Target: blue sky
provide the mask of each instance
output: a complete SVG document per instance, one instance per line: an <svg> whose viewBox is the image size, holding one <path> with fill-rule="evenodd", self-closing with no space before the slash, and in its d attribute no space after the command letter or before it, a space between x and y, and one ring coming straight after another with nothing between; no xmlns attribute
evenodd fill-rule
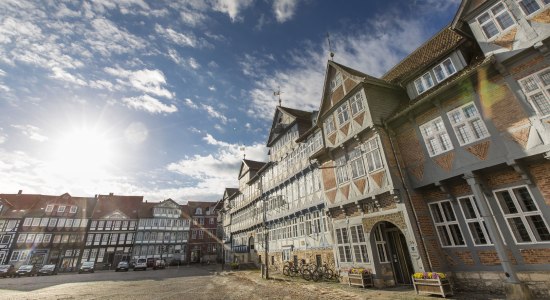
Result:
<svg viewBox="0 0 550 300"><path fill-rule="evenodd" d="M326 34L330 34L336 61L375 76L380 76L401 59L450 22L459 4L458 0L380 0L362 1L262 0L145 1L141 0L82 0L48 1L2 0L0 4L0 169L0 193L36 193L84 196L110 193L145 196L150 202L171 198L178 201L219 199L225 187L236 187L243 146L247 158L262 161L267 160L265 144L276 102L272 92L280 87L284 106L307 110L318 109L328 54Z"/></svg>

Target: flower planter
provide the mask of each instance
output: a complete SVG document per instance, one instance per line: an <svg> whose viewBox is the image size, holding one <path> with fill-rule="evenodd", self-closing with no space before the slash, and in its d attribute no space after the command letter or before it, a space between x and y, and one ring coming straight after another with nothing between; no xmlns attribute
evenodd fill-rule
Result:
<svg viewBox="0 0 550 300"><path fill-rule="evenodd" d="M423 293L426 294L433 294L440 295L443 297L445 297L453 294L451 285L448 279L434 278L436 279L422 279L413 277L413 282L414 288L417 294Z"/></svg>
<svg viewBox="0 0 550 300"><path fill-rule="evenodd" d="M349 286L360 286L364 288L367 287L372 287L373 285L373 281L372 274L368 273L358 274L354 274L350 273L349 272L348 277Z"/></svg>

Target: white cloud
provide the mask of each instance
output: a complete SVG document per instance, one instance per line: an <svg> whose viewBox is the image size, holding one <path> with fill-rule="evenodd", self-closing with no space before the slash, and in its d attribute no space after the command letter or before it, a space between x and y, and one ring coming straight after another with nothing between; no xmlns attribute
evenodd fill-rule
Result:
<svg viewBox="0 0 550 300"><path fill-rule="evenodd" d="M198 107L191 99L187 98L184 101L185 105L187 105L189 107L194 109L198 109Z"/></svg>
<svg viewBox="0 0 550 300"><path fill-rule="evenodd" d="M8 136L6 135L8 134L3 133L3 130L0 126L0 144L2 144L6 141Z"/></svg>
<svg viewBox="0 0 550 300"><path fill-rule="evenodd" d="M109 74L121 78L128 80L125 84L129 85L140 91L141 91L170 99L174 97L173 93L163 87L166 85L166 79L162 71L158 70L152 70L146 69L134 71L126 70L118 67L116 68L107 67L103 70Z"/></svg>
<svg viewBox="0 0 550 300"><path fill-rule="evenodd" d="M200 64L192 57L190 58L189 58L188 62L189 66L193 69L197 69L200 68Z"/></svg>
<svg viewBox="0 0 550 300"><path fill-rule="evenodd" d="M41 129L35 126L28 124L26 125L11 125L12 127L17 129L21 131L22 134L33 140L40 142L44 142L44 141L48 140L48 137L41 134Z"/></svg>
<svg viewBox="0 0 550 300"><path fill-rule="evenodd" d="M162 36L167 39L181 46L192 47L194 48L199 46L199 42L193 33L186 33L186 34L178 32L170 28L165 28L158 24L155 24L155 31Z"/></svg>
<svg viewBox="0 0 550 300"><path fill-rule="evenodd" d="M254 2L251 0L217 0L213 2L214 6L213 9L219 12L226 13L230 18L232 22L242 21L242 16L240 16L241 11L245 9L250 6Z"/></svg>
<svg viewBox="0 0 550 300"><path fill-rule="evenodd" d="M149 132L145 124L144 124L140 122L132 122L124 131L124 136L129 143L134 144L140 144L144 142L147 138L149 134Z"/></svg>
<svg viewBox="0 0 550 300"><path fill-rule="evenodd" d="M298 0L275 0L273 3L273 8L274 12L277 22L282 23L287 21L291 19L294 15L296 11Z"/></svg>
<svg viewBox="0 0 550 300"><path fill-rule="evenodd" d="M237 186L238 182L237 179L240 166L243 156L241 149L244 145L234 144L216 140L212 135L208 134L202 139L210 145L217 147L213 154L203 155L197 155L186 157L178 162L172 163L167 166L167 170L190 177L198 181L194 189L187 189L191 197L208 196L215 197L221 195L226 187ZM257 143L245 148L246 157L251 160L266 161L266 157L267 150L263 144Z"/></svg>
<svg viewBox="0 0 550 300"><path fill-rule="evenodd" d="M106 19L100 18L91 20L91 25L94 31L88 33L88 38L84 41L89 44L92 48L95 51L106 57L108 57L114 54L121 54L134 52L137 49L142 49L147 46L147 42L143 39L134 35L119 27L114 23Z"/></svg>
<svg viewBox="0 0 550 300"><path fill-rule="evenodd" d="M207 20L207 16L204 14L195 10L185 9L180 12L180 14L181 18L184 23L192 27L197 27L197 26L202 24Z"/></svg>
<svg viewBox="0 0 550 300"><path fill-rule="evenodd" d="M73 75L66 71L58 67L53 67L52 70L53 74L50 76L53 78L71 83L83 86L86 86L87 84L83 79L76 77L78 76Z"/></svg>
<svg viewBox="0 0 550 300"><path fill-rule="evenodd" d="M122 100L128 107L133 108L139 110L143 110L152 113L173 113L179 110L177 108L174 104L167 105L156 99L148 95L141 95L143 96L124 98Z"/></svg>
<svg viewBox="0 0 550 300"><path fill-rule="evenodd" d="M218 119L224 124L225 124L228 122L228 118L221 113L217 111L214 107L210 106L211 105L202 104L201 107L203 109L207 112L210 117Z"/></svg>
<svg viewBox="0 0 550 300"><path fill-rule="evenodd" d="M209 86L208 89L211 91L216 91L216 87L212 85L213 86Z"/></svg>

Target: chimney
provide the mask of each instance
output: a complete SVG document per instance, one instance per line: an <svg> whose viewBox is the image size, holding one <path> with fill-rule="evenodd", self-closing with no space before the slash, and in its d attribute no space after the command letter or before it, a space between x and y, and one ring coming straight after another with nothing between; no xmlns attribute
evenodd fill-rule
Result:
<svg viewBox="0 0 550 300"><path fill-rule="evenodd" d="M113 195L112 191L110 194L109 192L109 196L113 196Z"/></svg>
<svg viewBox="0 0 550 300"><path fill-rule="evenodd" d="M21 195L22 194L22 190L19 190L18 193L18 195Z"/></svg>

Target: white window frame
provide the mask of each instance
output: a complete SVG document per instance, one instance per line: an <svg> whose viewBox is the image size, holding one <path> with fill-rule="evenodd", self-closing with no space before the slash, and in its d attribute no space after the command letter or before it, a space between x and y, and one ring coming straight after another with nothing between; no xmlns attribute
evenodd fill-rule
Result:
<svg viewBox="0 0 550 300"><path fill-rule="evenodd" d="M46 244L44 243L49 243L51 240L52 234L44 234L43 243Z"/></svg>
<svg viewBox="0 0 550 300"><path fill-rule="evenodd" d="M472 195L468 196L457 198L461 211L467 226L469 232L473 242L475 246L482 246L493 245L492 239L488 231L487 225L482 217L478 206L477 199ZM474 233L472 230L472 225L476 230L475 235L481 235L481 238L485 238L485 243L479 242L474 237ZM465 210L466 203L469 203L473 210L472 212ZM472 213L473 213L473 216L467 217ZM479 226L476 229L475 225Z"/></svg>
<svg viewBox="0 0 550 300"><path fill-rule="evenodd" d="M382 158L380 148L379 149L377 138L372 138L374 139L369 140L363 144L366 160L367 158L368 172L372 173L384 168L384 164Z"/></svg>
<svg viewBox="0 0 550 300"><path fill-rule="evenodd" d="M350 120L350 112L349 107L347 102L343 102L336 110L336 112L339 125L341 127L348 123Z"/></svg>
<svg viewBox="0 0 550 300"><path fill-rule="evenodd" d="M483 33L489 42L490 41L496 38L502 34L506 32L515 27L517 24L506 4L500 1L479 15L476 19L477 22L480 27L480 29ZM497 21L497 17L501 16L505 13L507 13L513 22L513 24L505 28L502 28L500 23ZM489 37L483 28L483 26L491 22L493 23L498 32L494 35ZM499 5L503 5L504 9L495 15L493 9ZM483 22L480 21L481 17L486 14L490 18Z"/></svg>
<svg viewBox="0 0 550 300"><path fill-rule="evenodd" d="M414 85L418 95L420 95L429 90L434 86L435 86L435 81L431 73L430 72L426 72L419 77L415 80L414 79L413 85ZM419 90L419 86L421 86L423 90ZM430 79L428 81L427 77L428 78ZM431 81L431 86L430 84Z"/></svg>
<svg viewBox="0 0 550 300"><path fill-rule="evenodd" d="M58 208L57 212L61 213L65 212L65 210L66 206L58 206Z"/></svg>
<svg viewBox="0 0 550 300"><path fill-rule="evenodd" d="M342 156L338 158L335 160L336 168L336 174L337 184L340 185L347 182L350 178L348 172L348 167L346 157L347 156L343 155Z"/></svg>
<svg viewBox="0 0 550 300"><path fill-rule="evenodd" d="M350 233L351 239L350 237L351 248L353 253L352 258L355 263L370 263L369 255L368 254L365 236L362 225L358 225L354 226L350 226Z"/></svg>
<svg viewBox="0 0 550 300"><path fill-rule="evenodd" d="M76 213L78 211L78 207L76 206L71 206L70 209L70 213Z"/></svg>
<svg viewBox="0 0 550 300"><path fill-rule="evenodd" d="M550 68L546 68L523 78L518 81L527 99L531 105L540 116L544 117L550 115L550 82L547 84L545 84L540 75L547 72L550 77ZM533 101L532 97L538 94L543 94L545 102L543 103L537 103Z"/></svg>
<svg viewBox="0 0 550 300"><path fill-rule="evenodd" d="M48 225L48 227L52 228L56 226L57 220L56 218L50 218Z"/></svg>
<svg viewBox="0 0 550 300"><path fill-rule="evenodd" d="M383 234L382 229L380 225L378 225L374 231L374 237L379 260L380 263L388 263L390 262L390 258L388 254L386 243L387 245L387 243Z"/></svg>
<svg viewBox="0 0 550 300"><path fill-rule="evenodd" d="M45 212L52 212L54 208L54 205L50 204L48 204L45 209Z"/></svg>
<svg viewBox="0 0 550 300"><path fill-rule="evenodd" d="M473 101L472 101L454 109L448 112L447 115L460 146L467 145L486 138L490 136L490 134L480 113L479 110ZM467 107L473 107L476 113L468 117L465 112ZM469 140L465 140L465 137L469 137Z"/></svg>
<svg viewBox="0 0 550 300"><path fill-rule="evenodd" d="M420 131L424 141L425 146L431 158L432 157L440 154L454 149L453 145L443 121L442 117L437 117L419 126Z"/></svg>
<svg viewBox="0 0 550 300"><path fill-rule="evenodd" d="M338 254L337 256L339 261L345 263L353 263L352 249L350 245L349 240L348 229L344 227L343 228L339 228L335 229L336 233L336 242L338 250Z"/></svg>
<svg viewBox="0 0 550 300"><path fill-rule="evenodd" d="M34 218L25 218L23 225L24 226L31 226L32 222L32 219Z"/></svg>
<svg viewBox="0 0 550 300"><path fill-rule="evenodd" d="M445 200L429 203L430 213L436 229L441 246L445 248L460 247L466 247L466 243L464 235L458 221L457 215L453 206L450 200ZM451 208L451 212L455 220L449 220L446 212L443 207L444 204L446 204ZM445 233L448 238L449 244L443 242L442 233L440 229ZM450 228L458 229L459 237L452 235L454 231ZM433 207L437 207L438 213L439 211L438 217L435 217ZM462 244L460 244L460 237L462 237Z"/></svg>
<svg viewBox="0 0 550 300"><path fill-rule="evenodd" d="M11 257L10 256L10 261L18 261L20 256L20 251L13 251Z"/></svg>
<svg viewBox="0 0 550 300"><path fill-rule="evenodd" d="M548 226L548 222L542 212L541 212L536 200L533 195L528 186L523 185L500 189L492 191L498 203L504 219L516 244L539 244L550 243L550 239L538 241L537 236L532 228L533 224L528 221L528 218L534 216L539 216L547 231L550 231L550 227ZM510 220L519 219L530 239L528 242L518 241L514 232L516 231L511 228ZM531 201L534 206L535 210L525 211L520 202L517 195L513 192L524 188L527 191ZM511 197L512 203L517 211L515 212L506 213L501 200L506 201L498 195L502 192L507 192Z"/></svg>
<svg viewBox="0 0 550 300"><path fill-rule="evenodd" d="M21 234L18 236L17 243L25 243L27 235L28 234Z"/></svg>
<svg viewBox="0 0 550 300"><path fill-rule="evenodd" d="M457 72L456 68L451 58L449 57L444 60L439 64L432 69L436 81L439 83L443 82L446 79ZM437 68L441 68L443 72L444 77L440 79L436 77L438 73L436 71ZM449 73L449 71L445 65L446 62L449 62L452 67L453 71Z"/></svg>
<svg viewBox="0 0 550 300"><path fill-rule="evenodd" d="M357 147L349 152L349 158L352 178L355 179L366 175L366 170L363 159L362 154L360 147Z"/></svg>
<svg viewBox="0 0 550 300"><path fill-rule="evenodd" d="M338 71L330 82L330 88L332 92L338 88L338 87L342 85L343 79L342 74L339 72Z"/></svg>
<svg viewBox="0 0 550 300"><path fill-rule="evenodd" d="M357 115L365 110L365 104L364 106L362 91L358 91L357 93L353 95L350 99L350 106L352 114L352 116L356 116Z"/></svg>
<svg viewBox="0 0 550 300"><path fill-rule="evenodd" d="M334 121L334 117L335 116L331 115L329 116L328 116L324 123L325 130L327 135L328 135L336 131L336 127Z"/></svg>

